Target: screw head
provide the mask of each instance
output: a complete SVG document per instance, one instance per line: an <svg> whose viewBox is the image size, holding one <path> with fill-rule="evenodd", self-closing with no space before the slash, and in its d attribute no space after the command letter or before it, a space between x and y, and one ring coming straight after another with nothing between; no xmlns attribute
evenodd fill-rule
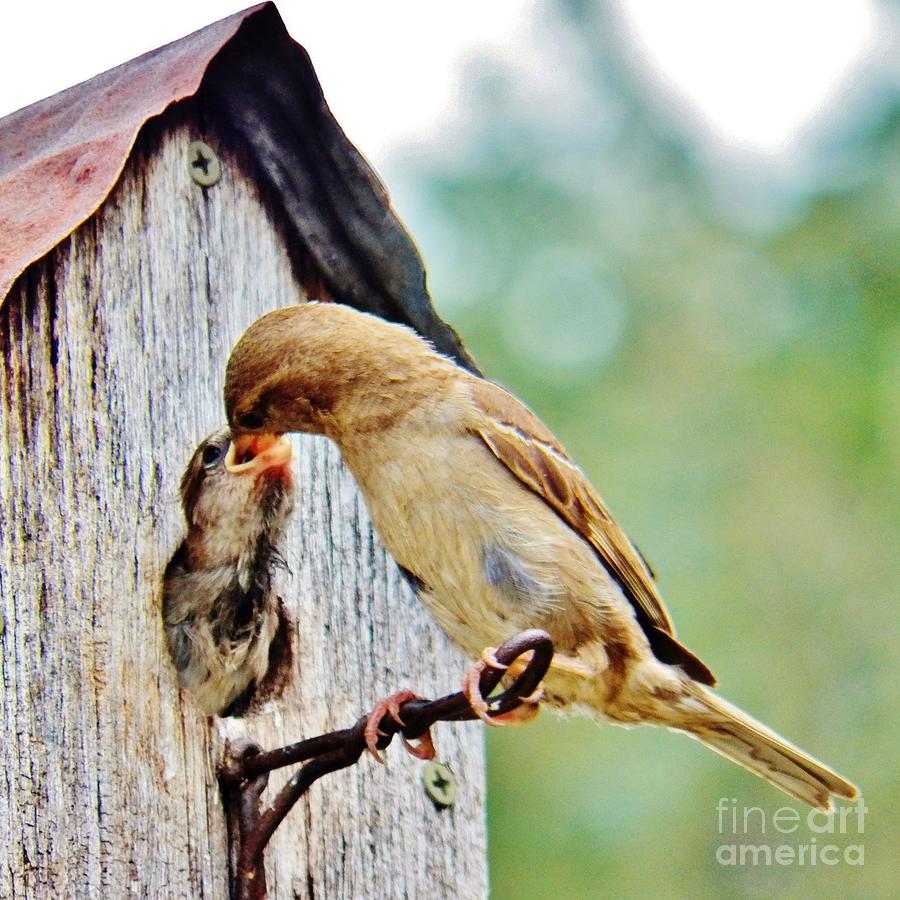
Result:
<svg viewBox="0 0 900 900"><path fill-rule="evenodd" d="M426 792L437 808L441 809L453 806L458 796L458 784L452 769L445 763L434 760L430 760L425 766L422 775L423 784Z"/></svg>
<svg viewBox="0 0 900 900"><path fill-rule="evenodd" d="M209 187L215 184L220 180L222 172L221 163L212 148L203 141L196 140L191 142L188 147L188 170L193 180L200 186Z"/></svg>

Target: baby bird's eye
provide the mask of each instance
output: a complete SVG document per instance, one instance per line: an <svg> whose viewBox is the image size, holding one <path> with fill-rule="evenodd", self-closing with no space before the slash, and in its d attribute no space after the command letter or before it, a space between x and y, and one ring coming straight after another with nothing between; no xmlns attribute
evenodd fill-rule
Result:
<svg viewBox="0 0 900 900"><path fill-rule="evenodd" d="M248 429L257 429L262 427L264 423L263 417L257 413L249 412L239 417L238 422L240 427Z"/></svg>
<svg viewBox="0 0 900 900"><path fill-rule="evenodd" d="M223 459L225 454L224 448L215 444L209 444L202 450L201 459L203 465L208 468L213 467Z"/></svg>

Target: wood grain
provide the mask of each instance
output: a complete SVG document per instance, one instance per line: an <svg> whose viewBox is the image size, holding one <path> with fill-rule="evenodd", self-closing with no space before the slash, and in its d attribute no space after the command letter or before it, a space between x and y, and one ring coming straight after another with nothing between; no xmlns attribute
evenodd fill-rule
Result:
<svg viewBox="0 0 900 900"><path fill-rule="evenodd" d="M457 689L466 664L418 603L372 532L364 505L334 446L320 438L297 439L299 503L288 539L289 570L279 587L293 621L293 676L283 695L245 719L207 720L179 690L165 649L160 614L162 572L184 532L176 485L195 443L222 423L221 389L226 355L244 328L266 310L297 301L300 291L276 226L233 155L182 112L145 131L114 193L98 213L18 281L0 314L0 415L0 665L0 698L6 739L1 743L0 842L6 862L0 869L0 897L227 897L228 886L224 819L214 773L225 738L247 735L268 748L350 724L379 697L404 686L432 696ZM368 761L319 781L277 832L266 859L270 897L482 897L486 891L482 725L439 725L436 735L439 753L460 776L460 797L454 809L438 812L421 789L419 763L392 746L387 769ZM220 150L225 175L216 186L202 190L188 177L187 144L198 137Z"/></svg>

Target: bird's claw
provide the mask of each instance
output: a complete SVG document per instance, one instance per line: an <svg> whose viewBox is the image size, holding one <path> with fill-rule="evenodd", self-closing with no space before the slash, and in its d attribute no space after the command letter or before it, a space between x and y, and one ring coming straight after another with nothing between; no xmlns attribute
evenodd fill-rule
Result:
<svg viewBox="0 0 900 900"><path fill-rule="evenodd" d="M402 728L405 724L400 715L400 706L405 702L411 700L422 700L420 696L408 690L402 690L378 702L373 710L369 715L363 732L367 750L380 764L385 764L384 758L377 746L379 738L386 735L377 727L387 713ZM401 733L404 748L414 757L425 760L433 759L436 753L430 731L426 731L419 739L417 744L412 743Z"/></svg>
<svg viewBox="0 0 900 900"><path fill-rule="evenodd" d="M496 648L485 647L479 658L466 674L463 681L463 691L474 713L487 724L494 725L494 721L489 715L490 706L481 694L480 683L481 676L488 667L505 671L508 667L496 660L494 655Z"/></svg>
<svg viewBox="0 0 900 900"><path fill-rule="evenodd" d="M542 682L529 696L520 698L520 705L509 711L495 716L491 718L491 724L497 726L517 726L524 725L533 720L540 711L539 703L545 693Z"/></svg>
<svg viewBox="0 0 900 900"><path fill-rule="evenodd" d="M411 743L403 734L400 735L405 749L414 757L426 761L430 761L436 757L436 751L430 730L426 730L418 739L416 744Z"/></svg>
<svg viewBox="0 0 900 900"><path fill-rule="evenodd" d="M539 685L529 697L521 698L520 705L506 713L492 715L489 702L482 696L480 685L481 674L488 668L504 671L511 671L511 667L498 661L494 655L496 648L488 647L483 650L479 659L471 669L467 672L463 682L463 691L473 711L483 722L494 727L509 725L520 725L532 720L539 712L538 704L544 693L543 686Z"/></svg>

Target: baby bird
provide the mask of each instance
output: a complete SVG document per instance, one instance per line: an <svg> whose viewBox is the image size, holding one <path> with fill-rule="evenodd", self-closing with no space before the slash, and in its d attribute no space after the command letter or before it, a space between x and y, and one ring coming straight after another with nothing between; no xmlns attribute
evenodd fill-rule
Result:
<svg viewBox="0 0 900 900"><path fill-rule="evenodd" d="M278 670L274 657L287 651L287 620L279 599L272 592L273 570L282 563L278 546L293 505L293 486L290 470L291 446L284 438L265 435L245 443L238 457L228 428L210 435L195 451L181 481L181 497L189 532L165 571L163 616L168 646L181 686L187 689L207 714L232 715L245 711L255 690Z"/></svg>
<svg viewBox="0 0 900 900"><path fill-rule="evenodd" d="M335 303L310 303L272 311L252 325L234 348L227 369L225 396L228 419L240 449L257 434L296 431L324 434L335 441L364 495L376 530L401 567L408 571L420 597L449 636L472 657L511 634L534 626L550 633L557 651L545 681L543 704L621 724L651 723L681 730L801 801L828 810L832 795L851 799L858 792L852 784L706 688L715 681L707 665L679 642L650 571L582 473L547 427L512 394L465 371L407 328Z"/></svg>

